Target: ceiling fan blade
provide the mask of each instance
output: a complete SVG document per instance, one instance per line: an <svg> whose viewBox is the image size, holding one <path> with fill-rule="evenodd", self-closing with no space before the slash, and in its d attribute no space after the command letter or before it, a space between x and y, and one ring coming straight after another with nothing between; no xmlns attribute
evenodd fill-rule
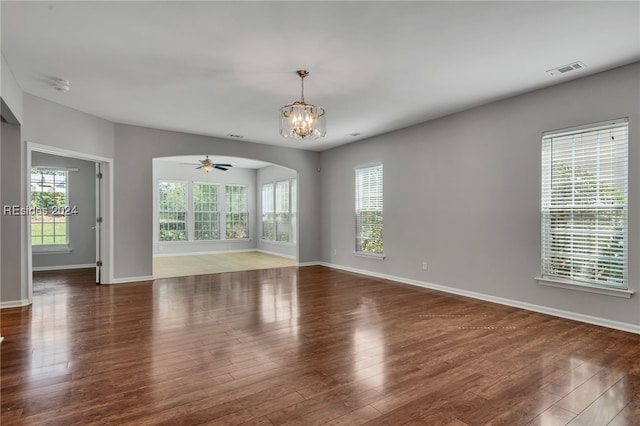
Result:
<svg viewBox="0 0 640 426"><path fill-rule="evenodd" d="M196 169L200 169L205 166L203 165L201 165L195 168Z"/></svg>
<svg viewBox="0 0 640 426"><path fill-rule="evenodd" d="M226 171L229 169L225 167L221 167L223 166L221 165L216 164L215 166L214 164L214 168L221 170Z"/></svg>
<svg viewBox="0 0 640 426"><path fill-rule="evenodd" d="M224 167L229 167L229 168L233 166L232 164L228 164L216 163L216 165Z"/></svg>

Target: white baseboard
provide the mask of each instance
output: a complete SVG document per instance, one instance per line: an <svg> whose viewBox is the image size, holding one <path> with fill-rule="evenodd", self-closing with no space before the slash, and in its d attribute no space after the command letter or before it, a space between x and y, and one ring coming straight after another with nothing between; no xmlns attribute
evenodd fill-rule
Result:
<svg viewBox="0 0 640 426"><path fill-rule="evenodd" d="M266 254L275 256L289 259L294 260L296 260L296 256L293 256L276 252L272 251L265 250L261 249L255 249L254 251Z"/></svg>
<svg viewBox="0 0 640 426"><path fill-rule="evenodd" d="M350 267L323 262L317 262L313 264L374 277L396 281L402 283L435 290L499 304L514 307L558 317L633 333L640 334L640 325L633 324L611 320L605 318L597 317L518 301L455 288L416 280L373 272ZM299 266L312 266L307 264Z"/></svg>
<svg viewBox="0 0 640 426"><path fill-rule="evenodd" d="M241 253L252 252L258 252L271 255L282 257L294 260L297 258L293 256L271 251L260 249L256 249L252 248L252 249L225 250L196 252L174 253L157 253L153 254L154 258L185 256L217 254Z"/></svg>
<svg viewBox="0 0 640 426"><path fill-rule="evenodd" d="M107 285L114 284L119 284L136 282L147 281L152 281L154 280L153 276L148 276L129 277L121 278L114 278L110 283L106 283Z"/></svg>
<svg viewBox="0 0 640 426"><path fill-rule="evenodd" d="M1 302L0 303L0 309L11 308L27 306L30 304L27 298L22 300L9 301Z"/></svg>
<svg viewBox="0 0 640 426"><path fill-rule="evenodd" d="M44 271L67 270L78 269L93 268L97 267L94 262L90 264L67 265L48 266L32 267L32 271L36 272L37 271Z"/></svg>
<svg viewBox="0 0 640 426"><path fill-rule="evenodd" d="M332 267L331 265L323 262L314 261L312 262L300 262L295 265L299 267L314 266L323 266ZM335 268L338 269L340 268Z"/></svg>

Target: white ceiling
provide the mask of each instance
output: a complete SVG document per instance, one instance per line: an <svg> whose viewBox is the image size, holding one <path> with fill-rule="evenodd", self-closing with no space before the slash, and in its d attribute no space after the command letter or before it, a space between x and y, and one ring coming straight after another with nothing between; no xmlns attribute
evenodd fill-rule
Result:
<svg viewBox="0 0 640 426"><path fill-rule="evenodd" d="M15 2L1 1L2 52L23 91L116 122L227 138L229 134L244 135L242 140L319 151L386 132L496 100L640 60L640 2L479 2L302 2L92 2ZM300 83L295 71L301 67L311 71L305 82L305 99L327 109L327 137L314 141L285 140L278 133L278 109L300 96ZM554 78L544 71L581 60L588 68ZM48 81L53 77L71 80L71 92L56 92Z"/></svg>

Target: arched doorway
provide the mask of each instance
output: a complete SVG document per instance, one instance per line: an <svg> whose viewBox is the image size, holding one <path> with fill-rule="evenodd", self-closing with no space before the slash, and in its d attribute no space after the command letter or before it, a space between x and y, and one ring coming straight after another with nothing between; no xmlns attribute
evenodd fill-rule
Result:
<svg viewBox="0 0 640 426"><path fill-rule="evenodd" d="M244 158L203 154L196 155L153 158L153 209L152 213L153 233L153 278L161 278L255 269L264 269L296 265L298 253L297 240L297 171L263 161Z"/></svg>

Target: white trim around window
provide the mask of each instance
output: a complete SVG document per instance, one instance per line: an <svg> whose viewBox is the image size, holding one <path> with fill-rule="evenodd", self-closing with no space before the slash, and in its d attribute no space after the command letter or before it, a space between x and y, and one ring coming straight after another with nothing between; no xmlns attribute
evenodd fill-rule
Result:
<svg viewBox="0 0 640 426"><path fill-rule="evenodd" d="M543 133L542 141L542 219L541 223L542 243L542 276L538 279L541 284L565 288L574 287L585 291L626 296L632 294L628 289L628 118L614 120Z"/></svg>
<svg viewBox="0 0 640 426"><path fill-rule="evenodd" d="M373 165L361 167L355 169L355 254L359 256L381 259L384 259L383 238L383 163L378 163Z"/></svg>
<svg viewBox="0 0 640 426"><path fill-rule="evenodd" d="M262 231L261 240L269 243L292 246L296 245L297 197L297 178L292 178L273 182L263 183L261 191L262 202L261 205L261 213Z"/></svg>

